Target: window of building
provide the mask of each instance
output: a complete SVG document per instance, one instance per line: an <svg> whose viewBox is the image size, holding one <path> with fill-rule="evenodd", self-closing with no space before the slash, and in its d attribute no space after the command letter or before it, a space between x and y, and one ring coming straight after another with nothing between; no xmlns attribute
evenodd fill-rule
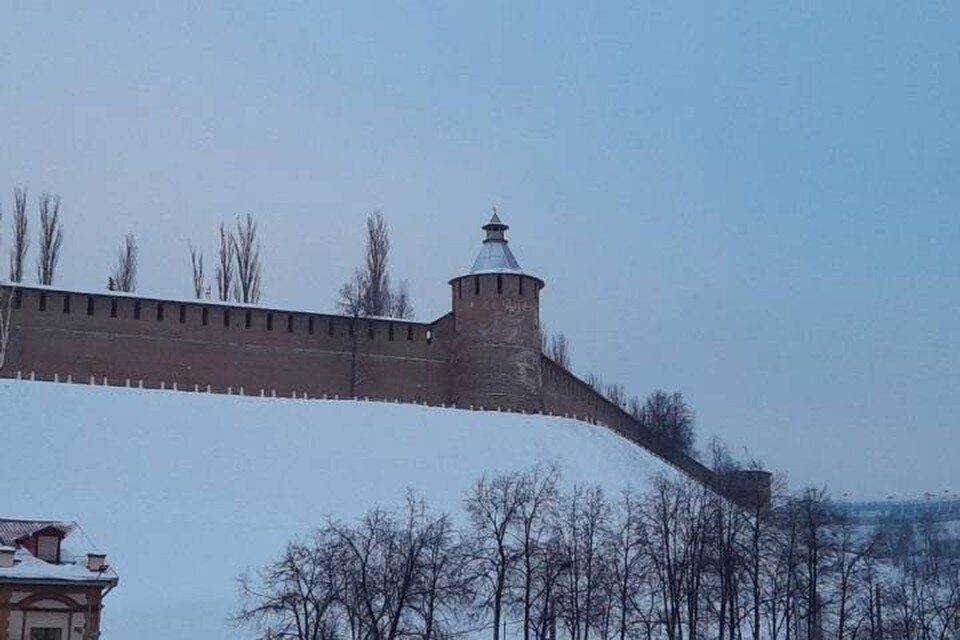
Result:
<svg viewBox="0 0 960 640"><path fill-rule="evenodd" d="M315 330L315 319L312 315L308 319L308 332L309 334L313 334Z"/></svg>
<svg viewBox="0 0 960 640"><path fill-rule="evenodd" d="M502 295L503 291L503 276L498 274L497 277L497 293Z"/></svg>
<svg viewBox="0 0 960 640"><path fill-rule="evenodd" d="M14 295L14 305L15 309L21 309L22 305L22 290L17 289Z"/></svg>
<svg viewBox="0 0 960 640"><path fill-rule="evenodd" d="M228 309L224 309L223 314L223 326L225 327L229 327L230 325L230 310Z"/></svg>
<svg viewBox="0 0 960 640"><path fill-rule="evenodd" d="M252 324L252 312L250 311L246 311L245 314L244 321L244 325L246 329L250 329Z"/></svg>
<svg viewBox="0 0 960 640"><path fill-rule="evenodd" d="M117 318L118 314L118 304L116 299L111 299L111 305L110 318Z"/></svg>
<svg viewBox="0 0 960 640"><path fill-rule="evenodd" d="M294 328L294 318L293 314L288 314L287 319L287 332L293 332Z"/></svg>
<svg viewBox="0 0 960 640"><path fill-rule="evenodd" d="M474 283L475 295L479 295L480 293L480 280L479 276L475 276L474 279Z"/></svg>
<svg viewBox="0 0 960 640"><path fill-rule="evenodd" d="M70 314L71 300L70 295L64 295L63 300L63 314Z"/></svg>
<svg viewBox="0 0 960 640"><path fill-rule="evenodd" d="M394 338L395 329L394 331L394 325L391 323L388 328L388 340L393 342Z"/></svg>
<svg viewBox="0 0 960 640"><path fill-rule="evenodd" d="M157 303L156 316L156 320L161 323L164 319L164 307L163 303Z"/></svg>
<svg viewBox="0 0 960 640"><path fill-rule="evenodd" d="M354 325L356 321L351 321L348 326L348 333L350 337L354 337L355 329Z"/></svg>
<svg viewBox="0 0 960 640"><path fill-rule="evenodd" d="M409 341L413 341L414 339L413 327L410 325L408 325L407 330L407 340Z"/></svg>
<svg viewBox="0 0 960 640"><path fill-rule="evenodd" d="M42 627L31 627L30 632L29 640L62 640L62 631L60 628Z"/></svg>
<svg viewBox="0 0 960 640"><path fill-rule="evenodd" d="M524 295L524 278L523 276L519 276L519 295Z"/></svg>
<svg viewBox="0 0 960 640"><path fill-rule="evenodd" d="M41 535L37 537L37 557L42 561L55 563L59 562L60 550L60 538L52 535Z"/></svg>
<svg viewBox="0 0 960 640"><path fill-rule="evenodd" d="M39 299L39 309L41 312L46 311L46 304L47 302L46 297L46 293L41 293Z"/></svg>
<svg viewBox="0 0 960 640"><path fill-rule="evenodd" d="M428 329L426 332L426 340L428 344L431 344L433 339L433 334L432 330Z"/></svg>
<svg viewBox="0 0 960 640"><path fill-rule="evenodd" d="M374 339L375 335L375 330L374 323L372 322L368 322L368 335L369 339Z"/></svg>
<svg viewBox="0 0 960 640"><path fill-rule="evenodd" d="M272 331L273 329L273 314L268 312L267 317L266 327L268 331Z"/></svg>
<svg viewBox="0 0 960 640"><path fill-rule="evenodd" d="M179 311L179 322L183 325L186 321L186 313L187 309L185 304L181 304Z"/></svg>
<svg viewBox="0 0 960 640"><path fill-rule="evenodd" d="M328 320L328 335L330 336L334 336L335 332L333 320Z"/></svg>
<svg viewBox="0 0 960 640"><path fill-rule="evenodd" d="M458 281L458 299L462 299L462 291L463 287L462 286L462 279Z"/></svg>
<svg viewBox="0 0 960 640"><path fill-rule="evenodd" d="M141 303L138 299L134 304L134 320L140 320L141 316Z"/></svg>
<svg viewBox="0 0 960 640"><path fill-rule="evenodd" d="M208 325L209 317L209 312L208 308L204 307L202 310L202 325L206 326Z"/></svg>
<svg viewBox="0 0 960 640"><path fill-rule="evenodd" d="M95 300L93 296L87 296L87 316L93 316L95 311Z"/></svg>

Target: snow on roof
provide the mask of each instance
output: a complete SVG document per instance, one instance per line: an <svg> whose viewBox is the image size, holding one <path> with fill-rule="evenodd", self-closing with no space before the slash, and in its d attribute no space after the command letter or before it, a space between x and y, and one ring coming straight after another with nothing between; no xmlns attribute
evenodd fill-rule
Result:
<svg viewBox="0 0 960 640"><path fill-rule="evenodd" d="M123 587L110 594L110 612L104 616L104 636L149 640L179 637L189 627L191 637L237 638L224 620L238 604L235 578L247 569L256 570L275 558L290 539L307 534L330 516L352 520L374 506L400 506L408 487L424 498L434 511L448 512L456 521L465 521L462 505L464 494L479 476L529 469L538 463L556 464L566 483L601 485L612 497L629 485L643 490L655 475L676 473L670 466L606 428L566 419L508 413L478 412L373 402L272 399L6 380L0 380L3 427L13 433L29 434L29 445L12 443L0 460L5 477L23 479L2 498L7 513L44 511L76 518L108 554L108 561L123 577Z"/></svg>
<svg viewBox="0 0 960 640"><path fill-rule="evenodd" d="M60 531L66 537L74 528L74 524L57 521L39 520L26 520L18 519L0 518L0 546L5 545L13 545L22 538L28 537L39 531L48 528L52 528Z"/></svg>
<svg viewBox="0 0 960 640"><path fill-rule="evenodd" d="M485 241L471 269L470 273L497 271L501 272L522 273L520 266L509 247L506 240L500 241Z"/></svg>
<svg viewBox="0 0 960 640"><path fill-rule="evenodd" d="M90 571L87 567L87 553L94 553L96 549L76 523L68 522L40 520L25 520L2 518L0 522L0 546L15 546L14 567L0 567L0 583L13 581L22 582L70 582L111 584L117 582L117 574L109 567L102 571ZM64 535L60 550L60 563L49 562L39 559L23 546L16 546L18 541L50 528L55 529Z"/></svg>
<svg viewBox="0 0 960 640"><path fill-rule="evenodd" d="M505 232L509 229L508 225L502 223L495 210L490 222L482 227L486 234L482 247L471 269L469 274L490 273L510 273L523 274L523 271L508 245L508 241L505 236Z"/></svg>

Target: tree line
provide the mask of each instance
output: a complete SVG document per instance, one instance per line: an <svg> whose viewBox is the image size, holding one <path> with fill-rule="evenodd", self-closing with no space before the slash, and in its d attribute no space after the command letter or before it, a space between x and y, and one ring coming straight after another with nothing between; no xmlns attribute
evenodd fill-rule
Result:
<svg viewBox="0 0 960 640"><path fill-rule="evenodd" d="M236 218L235 228L220 223L216 266L211 280L205 267L203 252L189 244L192 294L197 299L210 299L215 285L217 299L257 305L262 298L262 266L257 222L251 214ZM395 288L391 283L388 264L390 246L388 225L380 212L376 211L367 218L366 250L363 264L355 270L353 277L340 289L337 305L344 313L357 317L383 316L409 319L413 317L414 311L406 281L402 281ZM64 236L60 196L43 193L37 199L38 223L36 270L36 282L41 285L52 285L58 268ZM9 282L23 283L25 266L31 244L27 189L14 188L14 204L11 225L11 247L9 251ZM127 233L122 241L115 264L108 273L107 290L133 293L137 286L139 249L134 233ZM0 242L2 238L3 210L0 206Z"/></svg>
<svg viewBox="0 0 960 640"><path fill-rule="evenodd" d="M563 485L555 469L542 468L478 479L463 500L468 521L459 528L447 514L433 513L423 501L411 495L400 510L374 509L352 524L331 519L310 537L289 543L276 561L239 579L241 603L231 621L265 640L397 640L401 638L436 640L465 636L536 640L785 639L949 640L960 631L960 556L956 536L932 523L894 527L855 527L823 490L807 489L794 494L780 488L771 509L742 510L701 485L676 475L656 477L644 491L627 490L611 497L598 487ZM731 464L723 450L715 450L719 465Z"/></svg>

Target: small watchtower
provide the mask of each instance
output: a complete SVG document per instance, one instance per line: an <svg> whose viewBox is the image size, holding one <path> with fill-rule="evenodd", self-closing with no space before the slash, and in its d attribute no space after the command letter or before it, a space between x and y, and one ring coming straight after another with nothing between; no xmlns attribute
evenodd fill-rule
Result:
<svg viewBox="0 0 960 640"><path fill-rule="evenodd" d="M452 353L452 400L461 406L496 407L533 411L541 408L541 358L539 312L539 297L545 281L524 273L509 247L506 232L509 227L502 222L495 209L490 222L482 227L486 235L479 253L469 273L450 280L455 331Z"/></svg>

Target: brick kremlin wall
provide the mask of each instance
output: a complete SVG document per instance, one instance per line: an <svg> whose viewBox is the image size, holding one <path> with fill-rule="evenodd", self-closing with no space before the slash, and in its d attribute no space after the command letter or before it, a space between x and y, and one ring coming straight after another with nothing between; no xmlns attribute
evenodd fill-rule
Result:
<svg viewBox="0 0 960 640"><path fill-rule="evenodd" d="M17 370L47 379L70 376L76 381L105 378L117 385L128 379L149 386L177 384L180 388L209 387L211 391L256 394L262 389L284 395L335 396L363 396L440 404L449 397L449 355L447 350L449 315L432 324L315 314L205 302L181 302L123 295L91 294L24 286L16 288L6 363L0 375L12 376Z"/></svg>

